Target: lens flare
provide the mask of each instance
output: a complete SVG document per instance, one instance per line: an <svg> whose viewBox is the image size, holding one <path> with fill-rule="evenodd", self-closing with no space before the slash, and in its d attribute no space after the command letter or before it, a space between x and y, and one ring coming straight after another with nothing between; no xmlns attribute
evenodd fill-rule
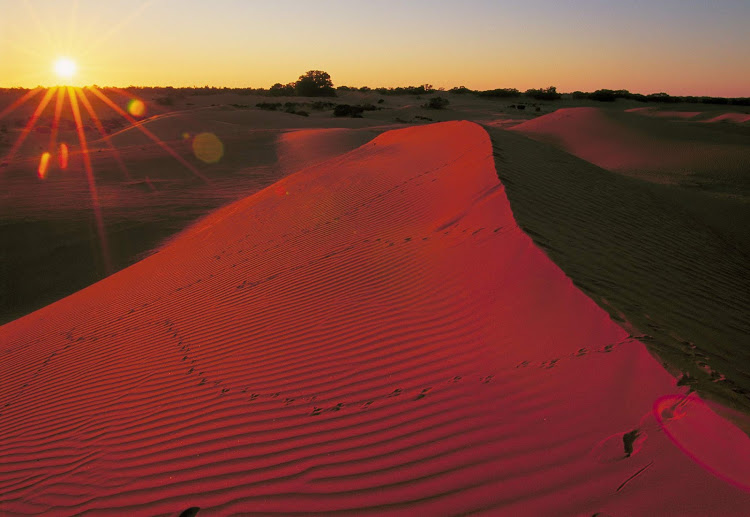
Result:
<svg viewBox="0 0 750 517"><path fill-rule="evenodd" d="M69 153L67 144L61 142L59 146L58 160L59 168L65 170L68 166Z"/></svg>
<svg viewBox="0 0 750 517"><path fill-rule="evenodd" d="M47 175L50 158L51 156L49 152L44 152L41 156L37 171L39 179L45 179Z"/></svg>
<svg viewBox="0 0 750 517"><path fill-rule="evenodd" d="M140 100L136 99L131 99L127 105L127 110L130 115L134 117L139 117L139 118L144 116L146 112L146 107L144 103Z"/></svg>
<svg viewBox="0 0 750 517"><path fill-rule="evenodd" d="M206 163L216 163L222 158L224 151L223 145L217 136L212 133L201 133L196 135L192 143L193 150L197 158Z"/></svg>
<svg viewBox="0 0 750 517"><path fill-rule="evenodd" d="M750 452L746 446L747 436L736 427L716 414L708 405L695 395L684 396L674 395L667 395L655 401L653 408L654 415L661 428L674 444L685 454L712 474L746 491L750 491Z"/></svg>

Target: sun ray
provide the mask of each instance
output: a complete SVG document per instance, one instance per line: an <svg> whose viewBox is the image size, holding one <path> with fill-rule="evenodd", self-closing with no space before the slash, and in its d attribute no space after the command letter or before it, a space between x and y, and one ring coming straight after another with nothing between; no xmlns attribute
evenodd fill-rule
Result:
<svg viewBox="0 0 750 517"><path fill-rule="evenodd" d="M0 112L0 119L6 116L26 102L35 96L44 89L40 87L38 87L31 90L15 101L10 105Z"/></svg>
<svg viewBox="0 0 750 517"><path fill-rule="evenodd" d="M73 39L76 32L77 13L79 5L79 0L74 0L72 8L69 22L68 26L67 43L67 49L73 48Z"/></svg>
<svg viewBox="0 0 750 517"><path fill-rule="evenodd" d="M123 161L117 149L101 123L99 118L85 94L84 89L76 89L75 91L88 114L90 118L108 146L120 169L129 180L132 178Z"/></svg>
<svg viewBox="0 0 750 517"><path fill-rule="evenodd" d="M24 54L29 57L37 59L41 61L49 57L48 55L48 51L44 51L35 50L25 45L19 45L11 42L10 46L13 50Z"/></svg>
<svg viewBox="0 0 750 517"><path fill-rule="evenodd" d="M59 129L59 124L61 115L63 108L65 97L65 92L62 88L58 88L57 94L54 115L50 136L49 150L54 152L57 142L57 137Z"/></svg>
<svg viewBox="0 0 750 517"><path fill-rule="evenodd" d="M37 16L29 0L25 0L24 3L30 16L37 27L37 31L45 37L47 41L47 48L57 49L59 46L55 44L50 35L50 31L46 30Z"/></svg>
<svg viewBox="0 0 750 517"><path fill-rule="evenodd" d="M31 132L40 116L50 101L57 88L49 88L47 91L31 117L7 155L4 160L6 163L10 163L18 150Z"/></svg>
<svg viewBox="0 0 750 517"><path fill-rule="evenodd" d="M67 91L75 123L77 133L81 148L81 152L90 193L97 226L97 231L100 243L106 273L111 274L112 268L107 240L103 222L99 200L88 147L76 95L73 87L67 86Z"/></svg>
<svg viewBox="0 0 750 517"><path fill-rule="evenodd" d="M112 109L123 117L146 136L153 141L195 175L207 183L211 181L193 166L150 131L142 125L142 123L136 120L111 100L97 88L93 86L86 87Z"/></svg>
<svg viewBox="0 0 750 517"><path fill-rule="evenodd" d="M123 27L132 21L137 17L152 4L154 0L149 0L144 2L136 9L132 11L130 15L123 19L100 37L88 45L88 49L97 49L108 39ZM89 55L90 51L81 53L81 57L85 57Z"/></svg>

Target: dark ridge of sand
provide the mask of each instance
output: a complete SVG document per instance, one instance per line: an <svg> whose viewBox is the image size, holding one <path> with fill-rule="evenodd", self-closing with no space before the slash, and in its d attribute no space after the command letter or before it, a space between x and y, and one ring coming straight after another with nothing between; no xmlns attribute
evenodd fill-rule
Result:
<svg viewBox="0 0 750 517"><path fill-rule="evenodd" d="M77 293L0 328L0 513L7 515L177 515L200 508L200 515L564 515L742 515L750 505L750 439L673 379L645 349L578 288L517 226L493 161L491 139L477 124L462 122L391 131L356 150L294 174L257 193L211 213L149 257Z"/></svg>
<svg viewBox="0 0 750 517"><path fill-rule="evenodd" d="M672 185L657 185L605 170L554 147L512 132L488 128L493 144L496 167L519 225L573 279L574 283L611 314L612 318L634 328L633 332L647 335L642 339L680 378L678 382L740 410L750 413L750 349L747 345L750 334L750 233L750 205L743 198L728 198Z"/></svg>

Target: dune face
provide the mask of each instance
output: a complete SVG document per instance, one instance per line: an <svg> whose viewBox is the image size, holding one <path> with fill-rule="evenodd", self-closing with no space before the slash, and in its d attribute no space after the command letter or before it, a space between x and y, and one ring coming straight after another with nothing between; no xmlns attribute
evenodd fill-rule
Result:
<svg viewBox="0 0 750 517"><path fill-rule="evenodd" d="M741 515L750 504L750 440L692 396L690 400L646 350L578 289L517 226L494 166L491 142L483 128L469 122L453 122L387 132L360 148L290 176L256 194L212 213L152 256L65 299L0 328L0 514L188 515L251 514L327 514L452 515L474 512L492 515Z"/></svg>

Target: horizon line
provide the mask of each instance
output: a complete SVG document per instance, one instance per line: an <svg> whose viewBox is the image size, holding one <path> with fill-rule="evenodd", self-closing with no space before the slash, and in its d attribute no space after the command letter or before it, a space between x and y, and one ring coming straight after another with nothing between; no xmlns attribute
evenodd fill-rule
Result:
<svg viewBox="0 0 750 517"><path fill-rule="evenodd" d="M47 89L65 86L71 86L77 88L88 88L93 87L103 89L162 89L185 90L251 90L261 92L268 92L271 87L238 86L195 85L189 86L155 85L129 85L125 86L109 85L104 86L92 83L83 86L71 85L38 85L33 87L23 86L0 86L0 91L13 90L23 90L30 91L36 89ZM396 86L385 86L371 87L366 85L358 86L340 85L333 88L334 90L353 91L364 93L370 91L375 92L382 89L390 90L419 88L429 86L430 90L423 93L427 95L437 93L452 93L451 90L466 88L461 93L477 93L507 90L518 90L518 96L523 96L527 90L542 90L546 88L557 88L553 85L543 88L532 88L525 90L519 90L513 87L501 87L482 90L469 88L462 85L456 86L449 89L444 87L434 87L429 83L424 83L420 85ZM571 91L557 91L562 95L571 95L575 93L591 94L599 91L626 92L631 95L644 96L665 95L672 98L694 98L733 99L750 99L750 95L744 96L722 96L702 94L688 94L674 95L664 91L647 93L635 92L622 88L615 89L611 88L600 88L592 91L575 90ZM362 88L369 89L361 92ZM279 95L283 97L291 95Z"/></svg>

